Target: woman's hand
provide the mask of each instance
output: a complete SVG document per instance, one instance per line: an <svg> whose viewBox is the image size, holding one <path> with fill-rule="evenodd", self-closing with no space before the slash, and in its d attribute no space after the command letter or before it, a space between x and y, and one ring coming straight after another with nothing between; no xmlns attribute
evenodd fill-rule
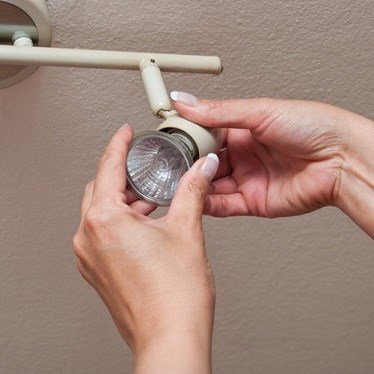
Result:
<svg viewBox="0 0 374 374"><path fill-rule="evenodd" d="M108 308L121 335L134 352L137 372L190 372L210 372L210 356L215 296L212 272L205 254L201 216L206 195L218 166L218 160L213 156L201 159L182 179L167 215L154 220L146 216L156 207L143 201L134 201L126 191L126 161L128 148L133 132L129 126L120 129L110 142L99 164L96 180L87 185L82 204L80 226L73 240L79 271L87 282L94 287Z"/></svg>
<svg viewBox="0 0 374 374"><path fill-rule="evenodd" d="M173 92L171 96L177 111L185 118L207 127L225 128L226 149L220 155L221 164L205 206L205 213L215 216L252 215L267 217L289 216L306 213L327 205L337 205L371 235L374 235L374 126L373 122L360 116L326 104L312 102L292 100L260 99L215 101L201 100L182 92Z"/></svg>

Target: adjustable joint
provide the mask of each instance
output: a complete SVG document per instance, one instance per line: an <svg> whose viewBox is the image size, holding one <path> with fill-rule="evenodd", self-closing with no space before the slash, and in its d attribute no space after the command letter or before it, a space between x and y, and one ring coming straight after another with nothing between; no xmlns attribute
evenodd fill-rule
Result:
<svg viewBox="0 0 374 374"><path fill-rule="evenodd" d="M142 78L150 104L152 112L155 116L162 118L168 117L173 108L172 107L167 90L162 77L161 71L157 64L155 59L151 58L147 58L142 60L140 64L140 69Z"/></svg>

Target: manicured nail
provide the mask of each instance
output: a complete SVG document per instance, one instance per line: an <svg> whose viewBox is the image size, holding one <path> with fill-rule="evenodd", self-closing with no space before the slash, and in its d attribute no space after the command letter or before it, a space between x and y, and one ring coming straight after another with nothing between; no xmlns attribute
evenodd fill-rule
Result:
<svg viewBox="0 0 374 374"><path fill-rule="evenodd" d="M203 164L200 169L200 173L205 176L211 181L212 181L217 171L219 164L219 160L217 155L213 153L209 153L211 154L208 154Z"/></svg>
<svg viewBox="0 0 374 374"><path fill-rule="evenodd" d="M174 91L170 93L170 96L172 100L187 106L191 107L195 107L198 105L199 99L194 96L188 93L184 92L176 91Z"/></svg>
<svg viewBox="0 0 374 374"><path fill-rule="evenodd" d="M124 124L126 125L121 126L119 130L117 131L121 131L127 128L133 129L132 128L132 126L128 124Z"/></svg>

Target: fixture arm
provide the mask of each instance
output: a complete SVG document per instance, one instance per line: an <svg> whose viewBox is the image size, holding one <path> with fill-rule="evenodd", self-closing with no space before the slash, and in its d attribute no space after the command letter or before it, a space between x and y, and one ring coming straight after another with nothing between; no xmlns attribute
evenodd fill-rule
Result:
<svg viewBox="0 0 374 374"><path fill-rule="evenodd" d="M95 68L114 69L139 70L141 61L154 59L161 71L170 72L201 73L214 74L219 74L222 70L221 62L219 58L215 56L203 56L153 53L108 51L41 47L33 47L27 48L12 46L0 45L0 64L11 65L34 65L53 66L76 67Z"/></svg>

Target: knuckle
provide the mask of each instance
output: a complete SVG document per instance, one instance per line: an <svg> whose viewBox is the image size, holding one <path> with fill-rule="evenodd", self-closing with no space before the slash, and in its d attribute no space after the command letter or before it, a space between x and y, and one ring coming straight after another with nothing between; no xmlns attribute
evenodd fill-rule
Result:
<svg viewBox="0 0 374 374"><path fill-rule="evenodd" d="M191 193L196 196L199 196L205 194L206 188L195 180L190 180L187 184L187 190Z"/></svg>
<svg viewBox="0 0 374 374"><path fill-rule="evenodd" d="M113 149L110 148L106 150L106 151L102 156L99 161L99 169L103 167L107 164L110 163L113 158L115 153Z"/></svg>
<svg viewBox="0 0 374 374"><path fill-rule="evenodd" d="M277 100L269 97L262 97L257 99L258 106L262 109L265 110L275 104Z"/></svg>
<svg viewBox="0 0 374 374"><path fill-rule="evenodd" d="M73 249L76 256L81 259L85 257L85 252L84 247L82 244L82 242L79 234L77 233L76 233L73 238L72 241Z"/></svg>
<svg viewBox="0 0 374 374"><path fill-rule="evenodd" d="M225 117L225 112L226 112L224 100L212 100L214 101L209 101L207 104L207 116L209 119L209 125L214 126L222 122L222 121Z"/></svg>
<svg viewBox="0 0 374 374"><path fill-rule="evenodd" d="M80 246L80 241L78 233L77 233L73 236L72 241L72 245L74 250Z"/></svg>
<svg viewBox="0 0 374 374"><path fill-rule="evenodd" d="M214 100L209 103L209 110L213 112L220 112L224 109L223 100Z"/></svg>
<svg viewBox="0 0 374 374"><path fill-rule="evenodd" d="M88 210L84 219L84 227L90 231L93 232L97 232L102 230L106 230L107 228L111 226L113 220L111 216L104 210L99 210L96 208L92 208Z"/></svg>
<svg viewBox="0 0 374 374"><path fill-rule="evenodd" d="M91 180L85 187L85 192L90 191L94 186L94 180Z"/></svg>
<svg viewBox="0 0 374 374"><path fill-rule="evenodd" d="M270 119L271 120L279 114L278 112L281 111L282 106L280 101L277 99L265 97L257 99L257 121L261 123Z"/></svg>
<svg viewBox="0 0 374 374"><path fill-rule="evenodd" d="M223 210L225 214L225 216L229 216L230 214L230 205L229 201L227 197L223 196L222 199L222 204Z"/></svg>
<svg viewBox="0 0 374 374"><path fill-rule="evenodd" d="M229 215L229 203L227 198L225 197L227 196L221 196L220 198L220 202L219 206L220 210L221 211L223 216L225 217Z"/></svg>

